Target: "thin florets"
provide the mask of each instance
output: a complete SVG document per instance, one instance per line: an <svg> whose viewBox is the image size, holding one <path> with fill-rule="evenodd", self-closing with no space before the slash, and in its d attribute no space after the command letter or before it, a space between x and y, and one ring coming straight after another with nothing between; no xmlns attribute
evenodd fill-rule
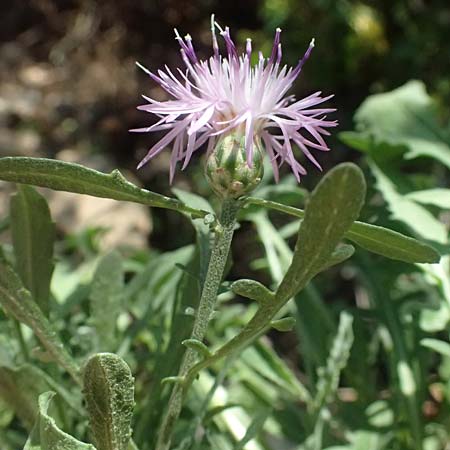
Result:
<svg viewBox="0 0 450 450"><path fill-rule="evenodd" d="M275 179L278 180L278 169L284 162L289 165L297 180L307 172L294 155L293 143L317 168L322 169L310 150L329 151L322 136L329 135L327 128L337 126L336 121L327 120L326 115L336 109L316 107L333 96L322 97L320 91L297 101L294 96L286 94L300 73L314 46L314 38L296 67L281 66L282 50L280 41L281 29L276 29L271 55L267 59L259 52L258 62L252 66L252 41L247 39L245 53L239 54L227 28L223 29L212 19L212 37L213 55L207 61L198 59L189 34L183 38L175 31L182 58L186 67L185 71L178 69L175 74L167 66L155 74L139 64L142 69L170 95L171 99L162 102L143 96L148 103L137 108L157 116L161 119L152 126L133 130L139 132L167 131L165 135L150 149L137 168L145 164L168 146L173 145L170 166L170 178L172 182L178 162L182 162L182 170L186 167L195 151L207 143L207 153L213 149L219 137L231 132L243 134L248 165L252 165L255 141L261 140L273 166ZM226 55L221 55L216 34L217 29L225 42Z"/></svg>

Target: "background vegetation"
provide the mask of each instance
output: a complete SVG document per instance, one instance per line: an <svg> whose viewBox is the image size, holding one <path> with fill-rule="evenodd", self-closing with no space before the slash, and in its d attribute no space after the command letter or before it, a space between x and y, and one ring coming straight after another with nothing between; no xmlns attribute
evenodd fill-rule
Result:
<svg viewBox="0 0 450 450"><path fill-rule="evenodd" d="M446 55L450 34L450 4L445 0L350 1L342 0L153 1L114 2L33 0L2 2L0 40L0 156L22 155L51 157L78 162L103 171L118 167L150 190L168 194L168 151L137 173L135 167L156 137L128 133L128 129L149 124L152 118L136 110L140 94L163 95L151 80L134 66L136 60L153 70L165 65L177 68L181 63L172 28L191 34L202 57L210 56L209 16L214 12L219 23L228 25L241 45L247 36L267 55L275 28L281 26L284 60L293 65L314 36L317 45L294 89L299 97L318 90L333 94L340 126L329 142L333 152L318 156L326 171L340 161L353 160L363 168L370 188L362 220L390 227L430 243L444 255L439 265L413 265L387 260L358 250L351 260L317 277L289 306L297 324L292 332L273 332L235 359L206 371L195 385L178 429L178 449L342 449L437 450L450 448L450 277L449 272L450 170L450 60ZM161 378L175 374L183 348L178 344L189 332L189 307L198 294L199 247L201 232L176 213L46 192L56 225L55 268L51 281L52 321L75 356L81 360L94 351L114 351L126 359L136 379L135 440L142 450L151 449L168 388L160 389ZM48 356L39 349L25 355L14 338L16 330L0 311L0 449L21 450L36 415L38 393L57 390L56 413L60 427L87 441L87 424L79 418L80 400L63 373L50 364L51 375L57 384L48 378ZM232 248L234 262L226 280L254 277L267 285L276 285L290 262L293 239L298 223L256 207L245 210ZM250 316L254 306L225 292L207 340L215 346L231 336ZM312 166L300 187L287 172L277 187L268 176L256 195L300 207L321 175ZM176 176L174 193L188 203L207 208L204 197L216 206L203 177L201 151L196 162ZM0 226L3 252L12 260L14 252L9 224L14 221L14 208L9 202L10 185L0 183ZM39 361L40 370L24 365L30 359ZM37 345L30 333L24 335L29 347ZM220 382L212 390L214 374Z"/></svg>

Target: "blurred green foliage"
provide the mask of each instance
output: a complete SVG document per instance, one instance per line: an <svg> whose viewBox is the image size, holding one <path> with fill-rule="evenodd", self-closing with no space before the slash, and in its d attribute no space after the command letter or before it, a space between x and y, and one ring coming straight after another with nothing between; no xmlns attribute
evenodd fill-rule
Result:
<svg viewBox="0 0 450 450"><path fill-rule="evenodd" d="M242 44L248 35L267 53L271 46L274 28L281 27L285 61L294 64L314 36L318 45L294 89L299 96L317 89L334 95L342 130L355 129L337 136L325 168L345 159L357 159L366 174L370 186L362 220L390 227L434 244L444 255L439 265L411 265L389 261L359 249L350 260L317 277L287 308L296 319L295 330L282 334L276 331L236 357L203 372L190 395L177 431L177 449L413 450L445 450L450 444L450 315L449 208L450 112L450 59L447 55L450 38L450 3L446 0L382 0L378 1L322 0L197 1L141 1L131 2L36 2L11 6L4 2L5 25L1 31L3 58L12 68L17 62L4 47L12 42L25 48L19 64L41 63L70 68L64 95L58 92L58 84L51 85L52 95L63 99L52 111L43 101L39 115L21 115L19 109L2 116L2 127L17 134L28 128L40 135L40 152L53 157L62 148L73 146L80 152L108 155L116 164L133 169L140 153L151 145L149 136L130 136L126 130L148 119L132 112L139 91L146 93L155 86L142 76L137 89L134 60L138 59L154 70L166 63L176 67L180 61L171 30L174 26L200 40L200 53L210 55L208 24L211 11L237 34ZM133 421L134 439L142 450L151 449L169 387L160 385L162 378L175 374L183 352L180 342L188 336L209 244L199 223L176 218L172 213L152 212L156 221L150 249L102 255L94 243L100 231L92 228L76 236L57 236L55 269L52 277L50 323L78 363L99 350L116 352L128 362L135 377L137 403ZM42 398L38 412L38 395L46 391L56 391L51 412L60 428L87 442L89 434L80 394L25 326L19 326L0 311L0 449L21 450L38 415L54 426L46 412L51 398ZM242 213L229 280L251 275L268 285L276 286L290 262L297 221L255 206ZM230 293L225 282L218 313L207 336L210 344L217 347L237 332L249 319L256 306ZM307 192L288 175L275 187L267 177L257 196L302 208ZM98 93L103 83L88 83L84 91L89 99L78 102L82 88L73 81L90 70L83 70L99 60L119 89ZM169 192L164 160L138 175L153 191ZM176 178L179 186L208 197L200 163ZM20 266L20 261L5 236L14 217L0 217L3 259ZM86 18L87 36L69 34L76 17ZM98 291L106 294L112 327L107 327ZM114 49L111 67L101 56L108 53L107 41ZM2 157L19 150L1 143ZM320 175L311 171L305 185L311 187ZM48 221L46 242L52 240L53 227ZM123 74L109 70L123 61ZM46 255L45 271L47 275L53 263ZM177 196L185 200L191 194L179 189Z"/></svg>

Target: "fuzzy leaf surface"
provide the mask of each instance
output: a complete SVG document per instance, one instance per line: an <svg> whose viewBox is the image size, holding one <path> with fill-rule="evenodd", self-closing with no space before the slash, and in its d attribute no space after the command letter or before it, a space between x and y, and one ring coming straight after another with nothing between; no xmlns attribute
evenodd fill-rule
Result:
<svg viewBox="0 0 450 450"><path fill-rule="evenodd" d="M140 203L150 206L170 209L193 214L201 217L206 214L202 211L190 208L177 200L140 188L126 180L121 173L117 170L107 174L88 168L78 164L43 158L17 157L0 158L0 180L8 181L44 187L52 189L118 200Z"/></svg>
<svg viewBox="0 0 450 450"><path fill-rule="evenodd" d="M91 357L87 363L84 372L84 391L90 424L98 450L127 450L131 437L131 423L134 406L134 381L128 366L123 359L116 355L109 353L100 353Z"/></svg>
<svg viewBox="0 0 450 450"><path fill-rule="evenodd" d="M48 413L51 401L55 394L54 392L47 392L40 395L39 400L39 414L34 428L25 445L24 450L96 450L94 446L80 441L59 429L54 419Z"/></svg>
<svg viewBox="0 0 450 450"><path fill-rule="evenodd" d="M301 224L291 264L276 293L277 298L287 299L296 294L312 277L329 264L329 260L339 242L358 216L365 198L366 186L362 171L352 163L345 163L337 166L324 177L312 193L305 210L304 218Z"/></svg>

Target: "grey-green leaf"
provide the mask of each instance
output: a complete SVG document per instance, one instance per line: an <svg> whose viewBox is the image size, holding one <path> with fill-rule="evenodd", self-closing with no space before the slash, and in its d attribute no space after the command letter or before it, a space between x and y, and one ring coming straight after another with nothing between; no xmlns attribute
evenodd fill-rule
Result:
<svg viewBox="0 0 450 450"><path fill-rule="evenodd" d="M286 317L281 319L275 320L271 322L271 327L281 332L287 332L292 330L295 325L296 321L293 317Z"/></svg>
<svg viewBox="0 0 450 450"><path fill-rule="evenodd" d="M338 264L342 263L353 255L356 249L351 245L346 244L342 244L337 247L330 257L328 261L326 266L321 269L324 270Z"/></svg>
<svg viewBox="0 0 450 450"><path fill-rule="evenodd" d="M131 437L131 423L134 406L134 381L130 370L125 361L115 354L107 353L99 353L89 358L84 371L84 391L90 424L98 450L127 450Z"/></svg>
<svg viewBox="0 0 450 450"><path fill-rule="evenodd" d="M40 395L39 400L39 412L36 424L25 445L24 450L96 450L94 446L80 441L59 429L54 420L48 413L51 401L55 393L53 392L47 392Z"/></svg>
<svg viewBox="0 0 450 450"><path fill-rule="evenodd" d="M362 222L355 221L346 233L344 237L369 251L392 259L403 261L409 263L438 263L441 255L432 247L422 242L410 237L383 227ZM265 207L283 212L300 218L304 218L304 211L290 206L283 205L279 203L250 197L247 203L257 204Z"/></svg>
<svg viewBox="0 0 450 450"><path fill-rule="evenodd" d="M8 314L30 327L43 346L54 360L67 370L76 381L80 382L78 370L78 366L65 349L62 342L46 317L38 306L32 299L30 292L24 287L19 277L9 265L4 261L0 259L0 304Z"/></svg>
<svg viewBox="0 0 450 450"><path fill-rule="evenodd" d="M392 259L410 263L438 263L441 255L432 247L422 242L392 230L383 227L360 222L355 222L345 235L345 237L361 247L372 252L386 257Z"/></svg>
<svg viewBox="0 0 450 450"><path fill-rule="evenodd" d="M96 351L102 352L115 350L116 344L116 326L118 317L120 313L124 294L124 275L121 255L116 251L112 251L101 258L99 262L92 281L90 297L91 320L96 332Z"/></svg>
<svg viewBox="0 0 450 450"><path fill-rule="evenodd" d="M15 413L19 417L22 424L26 429L31 429L36 419L36 414L38 397L41 392L50 388L41 377L37 377L30 371L31 366L25 366L20 368L8 367L0 367L0 397Z"/></svg>
<svg viewBox="0 0 450 450"><path fill-rule="evenodd" d="M305 286L308 281L324 267L326 267L332 254L345 233L357 218L359 214L365 198L366 186L362 171L352 163L344 163L333 168L321 181L311 195L306 207L304 218L301 224L292 262L276 293L278 298L287 299L294 295Z"/></svg>
<svg viewBox="0 0 450 450"><path fill-rule="evenodd" d="M55 236L55 229L46 200L30 186L19 185L17 193L11 197L10 212L10 220L14 251L17 271L22 280L24 285L30 292L44 314L48 315L49 307L50 282L54 266L53 261L53 248Z"/></svg>
<svg viewBox="0 0 450 450"><path fill-rule="evenodd" d="M187 206L175 199L142 189L127 181L119 171L115 170L109 175L77 164L42 158L16 157L0 158L0 180L8 181L45 187L52 189L118 200L140 203L150 206L170 209L200 217L204 217L207 213Z"/></svg>
<svg viewBox="0 0 450 450"><path fill-rule="evenodd" d="M242 279L234 282L231 286L232 291L238 295L248 298L255 301L259 303L265 303L269 302L273 300L274 296L273 292L266 287L260 283L254 280L248 279Z"/></svg>
<svg viewBox="0 0 450 450"><path fill-rule="evenodd" d="M211 356L211 352L205 344L197 339L187 339L183 340L182 345L195 351L200 355L205 358L207 358Z"/></svg>
<svg viewBox="0 0 450 450"><path fill-rule="evenodd" d="M318 413L326 404L330 402L335 395L338 387L340 374L347 364L354 338L353 329L353 317L346 312L342 312L340 316L339 327L331 348L325 367L319 369L319 378L317 382L315 398L310 406L315 413Z"/></svg>

